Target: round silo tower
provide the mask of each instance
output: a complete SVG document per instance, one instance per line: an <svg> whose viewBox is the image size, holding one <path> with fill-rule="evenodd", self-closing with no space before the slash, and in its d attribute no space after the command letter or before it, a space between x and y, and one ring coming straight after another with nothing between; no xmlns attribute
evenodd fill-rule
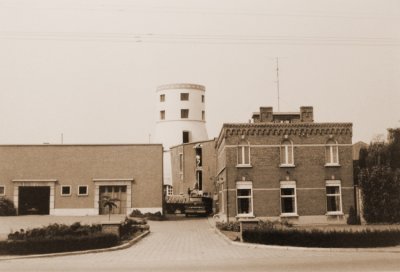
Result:
<svg viewBox="0 0 400 272"><path fill-rule="evenodd" d="M183 84L172 84L162 85L157 88L157 98L156 123L155 134L153 140L158 143L162 143L164 148L164 185L171 184L171 163L169 151L169 147L185 143L207 140L208 138L205 123L205 87L201 85L181 83Z"/></svg>

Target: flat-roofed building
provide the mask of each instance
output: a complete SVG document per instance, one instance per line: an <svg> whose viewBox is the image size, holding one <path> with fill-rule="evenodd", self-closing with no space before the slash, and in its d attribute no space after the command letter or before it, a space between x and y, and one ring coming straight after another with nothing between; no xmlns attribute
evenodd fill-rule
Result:
<svg viewBox="0 0 400 272"><path fill-rule="evenodd" d="M116 199L117 207L111 212L121 214L128 214L134 209L138 209L144 212L153 212L162 211L163 180L162 173L163 148L161 144L96 144L68 145L0 145L0 193L14 202L19 214L81 215L97 215L109 212L102 204L103 199L107 197Z"/></svg>

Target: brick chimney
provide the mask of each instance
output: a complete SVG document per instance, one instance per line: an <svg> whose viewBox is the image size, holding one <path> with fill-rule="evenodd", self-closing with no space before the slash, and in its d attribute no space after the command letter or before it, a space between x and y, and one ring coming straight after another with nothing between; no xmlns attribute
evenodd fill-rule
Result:
<svg viewBox="0 0 400 272"><path fill-rule="evenodd" d="M273 120L273 107L260 107L260 122L272 122Z"/></svg>
<svg viewBox="0 0 400 272"><path fill-rule="evenodd" d="M300 109L300 116L301 122L314 122L313 115L313 107L311 106L301 106Z"/></svg>

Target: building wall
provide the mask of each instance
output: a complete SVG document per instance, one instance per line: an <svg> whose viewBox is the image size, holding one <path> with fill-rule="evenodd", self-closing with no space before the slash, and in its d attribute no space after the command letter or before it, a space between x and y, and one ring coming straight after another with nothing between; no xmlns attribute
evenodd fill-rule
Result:
<svg viewBox="0 0 400 272"><path fill-rule="evenodd" d="M219 169L223 169L226 176L224 187L224 199L229 198L229 211L224 211L231 217L237 215L236 190L236 181L252 181L253 191L253 202L254 216L276 219L281 215L280 199L280 181L296 181L297 212L300 217L291 219L300 223L315 222L325 223L332 219L337 221L337 217L325 216L327 211L326 204L326 180L341 180L342 210L347 215L351 206L354 206L351 125L347 123L324 123L266 124L225 124L217 142L218 158L226 161L226 168L222 167L225 163L218 162ZM280 167L280 157L281 143L287 137L294 145L294 161L295 167ZM331 167L325 166L325 152L326 144L329 139L333 139L338 142L339 160L340 166ZM244 142L250 143L250 155L251 167L237 167L238 145Z"/></svg>
<svg viewBox="0 0 400 272"><path fill-rule="evenodd" d="M98 206L96 198L96 186L103 185L114 185L129 184L131 188L130 196L131 207L128 207L127 214L136 207L145 211L158 211L162 209L162 145L2 145L0 149L0 185L6 185L6 197L15 200L16 185L27 186L34 184L52 183L54 188L52 192L54 199L54 209L50 210L51 214L83 215L90 214L98 214ZM78 185L88 185L88 196L77 196ZM71 185L71 196L61 196L61 185Z"/></svg>
<svg viewBox="0 0 400 272"><path fill-rule="evenodd" d="M215 191L215 187L214 183L216 174L216 158L215 143L214 139L209 141L198 142L179 145L171 148L172 175L174 191L174 194L182 194L186 195L188 192L188 188L194 189L196 181L196 151L194 147L200 144L202 151L202 175L203 193L208 193L212 195ZM183 154L183 167L182 172L180 169L180 154Z"/></svg>

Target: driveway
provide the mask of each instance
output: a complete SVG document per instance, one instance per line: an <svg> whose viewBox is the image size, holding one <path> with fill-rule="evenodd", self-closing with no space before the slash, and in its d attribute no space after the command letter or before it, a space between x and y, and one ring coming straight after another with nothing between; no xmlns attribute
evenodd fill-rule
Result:
<svg viewBox="0 0 400 272"><path fill-rule="evenodd" d="M156 222L150 222L151 228L151 234L132 247L124 250L100 253L57 257L50 257L31 259L7 260L0 261L0 271L313 271L317 270L336 271L400 271L400 253L380 252L338 252L293 250L258 248L232 245L217 235L207 219L191 218L187 220Z"/></svg>

